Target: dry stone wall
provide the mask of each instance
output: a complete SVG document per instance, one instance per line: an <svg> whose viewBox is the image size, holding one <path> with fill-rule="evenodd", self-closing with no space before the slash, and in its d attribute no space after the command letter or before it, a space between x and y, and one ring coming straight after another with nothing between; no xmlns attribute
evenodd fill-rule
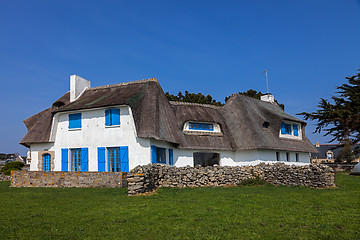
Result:
<svg viewBox="0 0 360 240"><path fill-rule="evenodd" d="M126 173L120 172L71 172L49 171L50 172L42 171L12 171L11 178L11 187L95 187L116 188L127 187Z"/></svg>
<svg viewBox="0 0 360 240"><path fill-rule="evenodd" d="M255 166L237 166L233 167L227 166L222 167L218 166L200 167L180 167L180 168L157 164L151 164L143 166L139 166L129 172L127 176L128 186L128 195L135 195L152 191L160 187L176 187L180 188L189 187L198 187L207 186L211 187L226 186L235 186L240 185L247 181L257 180L261 179L271 184L277 185L300 186L305 186L317 188L326 188L335 186L335 174L333 169L325 165L309 165L303 166L287 165L283 163L267 164L262 163Z"/></svg>

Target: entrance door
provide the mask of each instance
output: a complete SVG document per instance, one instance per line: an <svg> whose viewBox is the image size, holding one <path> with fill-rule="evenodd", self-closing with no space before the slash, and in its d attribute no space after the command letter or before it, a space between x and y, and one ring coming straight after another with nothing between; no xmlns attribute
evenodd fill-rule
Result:
<svg viewBox="0 0 360 240"><path fill-rule="evenodd" d="M201 152L197 152L193 154L194 164L194 166L200 165L204 167L207 166L212 166L216 164L220 165L219 164L219 154L217 153L209 153Z"/></svg>

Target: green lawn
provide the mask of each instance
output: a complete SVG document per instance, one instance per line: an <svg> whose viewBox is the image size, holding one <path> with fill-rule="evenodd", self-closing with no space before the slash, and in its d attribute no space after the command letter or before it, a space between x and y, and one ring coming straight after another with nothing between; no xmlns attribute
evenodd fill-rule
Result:
<svg viewBox="0 0 360 240"><path fill-rule="evenodd" d="M304 187L266 186L247 186L224 188L160 189L156 194L147 196L127 197L127 189L43 188L9 188L9 182L0 182L0 239L360 239L360 177L337 174L337 189L313 189Z"/></svg>

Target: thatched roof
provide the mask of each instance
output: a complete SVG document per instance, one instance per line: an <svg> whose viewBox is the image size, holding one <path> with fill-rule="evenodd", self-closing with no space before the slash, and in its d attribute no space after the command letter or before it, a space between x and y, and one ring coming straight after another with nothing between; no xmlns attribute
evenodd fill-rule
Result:
<svg viewBox="0 0 360 240"><path fill-rule="evenodd" d="M232 151L248 149L273 149L306 152L317 152L302 130L302 140L279 139L279 132L282 120L286 119L299 122L304 128L306 124L302 121L285 113L281 108L274 104L239 95L233 95L223 107L217 107L212 105L169 102L156 78L132 82L105 86L87 89L76 101L70 103L68 92L55 102L52 107L23 121L29 130L20 143L27 146L32 143L49 142L52 121L52 117L55 113L119 105L127 105L131 107L133 114L138 137L167 141L182 149L217 150L227 150ZM186 121L200 121L217 123L221 126L222 135L204 135L188 134L183 132L183 126ZM264 129L262 124L266 121L270 123L268 128Z"/></svg>

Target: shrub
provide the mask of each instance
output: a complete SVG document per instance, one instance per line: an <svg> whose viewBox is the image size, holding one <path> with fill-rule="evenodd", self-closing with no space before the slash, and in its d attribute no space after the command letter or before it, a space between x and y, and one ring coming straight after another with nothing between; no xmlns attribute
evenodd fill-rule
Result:
<svg viewBox="0 0 360 240"><path fill-rule="evenodd" d="M3 172L4 175L10 175L12 170L21 170L22 168L25 164L23 162L19 162L15 161L16 162L10 162L5 164L4 166L0 171Z"/></svg>

